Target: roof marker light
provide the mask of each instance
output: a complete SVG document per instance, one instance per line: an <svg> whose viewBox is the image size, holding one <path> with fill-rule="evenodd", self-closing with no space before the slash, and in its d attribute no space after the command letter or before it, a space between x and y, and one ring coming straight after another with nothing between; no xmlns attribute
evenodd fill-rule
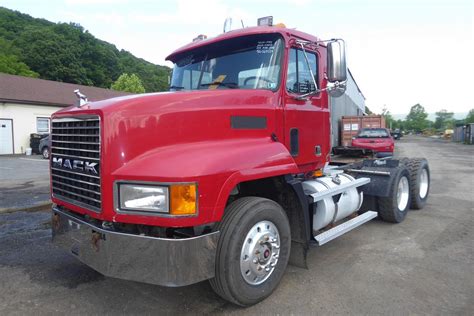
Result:
<svg viewBox="0 0 474 316"><path fill-rule="evenodd" d="M223 33L225 33L231 31L232 27L232 19L233 18L230 17L226 18L226 19L224 23L223 29Z"/></svg>
<svg viewBox="0 0 474 316"><path fill-rule="evenodd" d="M258 26L272 26L273 24L273 16L268 16L264 17L258 18L257 23Z"/></svg>
<svg viewBox="0 0 474 316"><path fill-rule="evenodd" d="M198 35L195 39L194 37L193 42L198 41L204 40L208 38L206 37L208 36L202 34Z"/></svg>

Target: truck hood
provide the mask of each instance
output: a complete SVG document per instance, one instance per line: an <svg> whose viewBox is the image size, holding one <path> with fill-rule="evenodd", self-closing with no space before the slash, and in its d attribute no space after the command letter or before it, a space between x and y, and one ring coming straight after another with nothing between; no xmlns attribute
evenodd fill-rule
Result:
<svg viewBox="0 0 474 316"><path fill-rule="evenodd" d="M126 96L95 102L91 102L81 107L72 106L55 113L53 117L66 116L74 116L95 114L100 116L102 121L102 139L101 143L102 153L107 159L107 170L102 170L112 173L139 156L146 156L149 151L180 144L188 144L212 142L246 138L268 138L275 129L275 108L278 103L277 93L266 90L234 90L221 90L183 91ZM265 128L251 131L245 130L236 130L231 128L231 116L250 116L265 117L266 123Z"/></svg>
<svg viewBox="0 0 474 316"><path fill-rule="evenodd" d="M68 107L57 112L55 114L59 115L70 114L74 115L87 111L99 111L104 114L111 113L140 113L143 111L156 113L156 111L165 112L177 110L182 111L182 109L199 111L198 106L203 103L210 103L220 106L231 104L255 104L264 102L275 94L267 90L239 90L241 89L229 90L210 90L188 91L165 92L125 96L113 98L101 101L90 102L81 107L73 106Z"/></svg>
<svg viewBox="0 0 474 316"><path fill-rule="evenodd" d="M144 106L148 107L152 106L154 110L155 110L164 106L168 107L177 106L180 104L190 101L196 98L209 97L209 91L205 90L200 91L186 91L164 92L130 95L112 98L100 101L95 101L89 102L82 107L78 107L74 105L61 110L55 113L61 115L65 113L72 114L86 110L93 111L100 111L104 113L119 111L126 111L132 108L136 109ZM223 91L213 91L219 94Z"/></svg>
<svg viewBox="0 0 474 316"><path fill-rule="evenodd" d="M82 107L70 107L53 114L53 130L55 118L100 116L100 152L99 169L103 212L99 214L53 197L53 202L63 204L75 211L108 221L112 221L171 227L193 226L220 220L230 193L238 183L269 177L298 173L298 167L283 142L282 124L277 124L277 117L281 118L279 94L271 91L235 89L161 93L122 97L88 104ZM116 213L114 204L117 187L116 182L162 183L160 184L190 182L197 183L199 196L199 215L190 217L168 217L122 214Z"/></svg>

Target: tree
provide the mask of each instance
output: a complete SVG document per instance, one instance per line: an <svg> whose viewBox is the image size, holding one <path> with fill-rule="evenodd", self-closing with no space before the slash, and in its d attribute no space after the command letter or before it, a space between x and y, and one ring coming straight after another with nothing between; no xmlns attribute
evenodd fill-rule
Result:
<svg viewBox="0 0 474 316"><path fill-rule="evenodd" d="M144 93L145 89L140 79L136 74L132 74L130 75L126 73L124 73L111 85L111 89L119 91L122 91L134 93Z"/></svg>
<svg viewBox="0 0 474 316"><path fill-rule="evenodd" d="M50 80L90 85L92 84L91 80L87 78L86 73L81 61L80 56L79 46L68 40L61 34L56 33L51 27L43 30L30 27L27 27L23 33L14 40L17 47L21 47L21 59L34 71L40 74L42 78Z"/></svg>
<svg viewBox="0 0 474 316"><path fill-rule="evenodd" d="M365 112L369 115L370 115L374 114L369 108L368 106L365 106Z"/></svg>
<svg viewBox="0 0 474 316"><path fill-rule="evenodd" d="M17 56L11 55L7 55L0 53L0 73L4 73L24 76L38 78L39 74L33 71L24 63L18 60Z"/></svg>
<svg viewBox="0 0 474 316"><path fill-rule="evenodd" d="M465 119L465 124L467 124L474 123L474 109L471 109L467 115Z"/></svg>
<svg viewBox="0 0 474 316"><path fill-rule="evenodd" d="M382 116L384 117L386 124L387 127L391 129L396 127L392 126L394 125L394 121L393 117L390 112L387 108L385 104L382 110Z"/></svg>
<svg viewBox="0 0 474 316"><path fill-rule="evenodd" d="M447 110L443 109L438 112L436 112L436 118L434 124L434 128L438 129L439 130L444 130L447 128L453 128L454 124L454 120L453 117L454 113L452 112L447 112Z"/></svg>
<svg viewBox="0 0 474 316"><path fill-rule="evenodd" d="M399 119L395 121L393 121L393 124L392 129L396 129L405 130L405 121L404 121L400 119Z"/></svg>
<svg viewBox="0 0 474 316"><path fill-rule="evenodd" d="M406 118L406 128L417 132L421 132L421 131L429 126L429 122L427 119L428 115L425 110L424 107L419 104L415 104L417 105L412 106L409 113Z"/></svg>
<svg viewBox="0 0 474 316"><path fill-rule="evenodd" d="M0 37L0 73L4 73L32 77L38 77L39 74L31 70L26 63L25 63L18 58L19 50L12 46L12 42L7 40Z"/></svg>
<svg viewBox="0 0 474 316"><path fill-rule="evenodd" d="M168 89L168 83L169 67L156 65L133 55L129 52L117 49L114 45L98 39L77 23L53 23L43 19L37 19L25 14L4 8L0 6L0 53L9 57L2 56L2 68L4 72L19 74L19 70L11 70L19 66L22 74L27 74L24 65L44 79L109 88L122 73L135 74L139 77L146 91L163 91Z"/></svg>

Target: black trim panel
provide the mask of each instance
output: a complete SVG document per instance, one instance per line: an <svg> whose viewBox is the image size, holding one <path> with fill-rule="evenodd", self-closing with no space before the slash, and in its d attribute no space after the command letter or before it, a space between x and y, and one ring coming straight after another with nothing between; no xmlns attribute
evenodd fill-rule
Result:
<svg viewBox="0 0 474 316"><path fill-rule="evenodd" d="M298 128L291 128L290 131L290 154L294 157L298 156L299 152L299 132Z"/></svg>
<svg viewBox="0 0 474 316"><path fill-rule="evenodd" d="M267 117L247 116L231 116L231 128L234 129L266 129L267 127Z"/></svg>

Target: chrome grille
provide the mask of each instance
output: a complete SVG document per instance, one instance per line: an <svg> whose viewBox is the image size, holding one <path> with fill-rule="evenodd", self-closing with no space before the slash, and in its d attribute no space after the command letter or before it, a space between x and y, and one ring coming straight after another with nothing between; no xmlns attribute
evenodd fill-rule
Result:
<svg viewBox="0 0 474 316"><path fill-rule="evenodd" d="M51 164L52 192L54 197L95 211L101 211L101 205L100 151L100 120L98 116L87 117L69 118L60 118L52 120L51 133Z"/></svg>

